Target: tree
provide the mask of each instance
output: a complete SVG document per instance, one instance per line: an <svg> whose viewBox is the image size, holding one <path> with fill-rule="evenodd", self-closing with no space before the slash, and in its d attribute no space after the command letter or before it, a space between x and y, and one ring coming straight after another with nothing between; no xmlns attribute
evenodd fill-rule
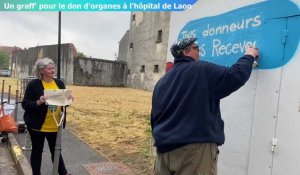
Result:
<svg viewBox="0 0 300 175"><path fill-rule="evenodd" d="M7 69L5 70L9 69L9 56L6 52L0 51L0 69Z"/></svg>
<svg viewBox="0 0 300 175"><path fill-rule="evenodd" d="M87 58L87 56L82 52L78 51L76 56L79 57Z"/></svg>

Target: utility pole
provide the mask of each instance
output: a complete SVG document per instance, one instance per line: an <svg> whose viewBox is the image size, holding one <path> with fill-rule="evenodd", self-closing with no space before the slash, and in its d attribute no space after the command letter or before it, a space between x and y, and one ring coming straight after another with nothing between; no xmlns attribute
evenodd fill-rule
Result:
<svg viewBox="0 0 300 175"><path fill-rule="evenodd" d="M61 67L60 69L61 65L61 11L59 11L58 27L58 53L57 68L57 78L60 79L61 77Z"/></svg>
<svg viewBox="0 0 300 175"><path fill-rule="evenodd" d="M59 160L61 155L61 146L62 128L64 126L60 125L59 125L56 139L55 150L53 164L53 168L52 175L57 175L58 173ZM59 17L58 22L59 20L58 29L58 54L57 71L57 78L59 79L61 78L60 75L61 50L61 11L59 11ZM61 114L59 117L59 121L61 120L62 116ZM61 113L64 112L63 110ZM64 109L65 111L65 106Z"/></svg>

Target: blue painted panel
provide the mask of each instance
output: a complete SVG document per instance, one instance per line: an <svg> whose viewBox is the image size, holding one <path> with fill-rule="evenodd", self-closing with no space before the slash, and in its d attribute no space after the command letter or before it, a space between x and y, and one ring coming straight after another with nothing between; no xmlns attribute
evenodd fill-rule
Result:
<svg viewBox="0 0 300 175"><path fill-rule="evenodd" d="M286 0L270 0L241 8L222 14L215 16L198 19L188 22L182 29L178 35L178 39L189 37L198 37L198 43L200 47L201 55L201 59L216 63L221 65L228 66L232 65L245 51L248 46L255 46L260 48L261 58L259 68L262 69L271 69L281 67L291 60L299 43L300 31L291 39L289 41L293 47L287 50L290 57L283 60L283 51L284 45L283 41L286 28L286 19L290 16L300 15L300 11L297 5L290 1ZM300 29L300 23L296 23L294 27Z"/></svg>
<svg viewBox="0 0 300 175"><path fill-rule="evenodd" d="M287 20L286 18L280 19L266 20L263 25L270 30L266 31L262 31L262 33L260 33L260 37L257 42L257 47L259 47L261 51L259 66L258 68L265 69L269 69L276 68L280 67L286 63L292 58L290 56L289 60L284 61L284 49L286 41L287 35L286 28L287 24Z"/></svg>

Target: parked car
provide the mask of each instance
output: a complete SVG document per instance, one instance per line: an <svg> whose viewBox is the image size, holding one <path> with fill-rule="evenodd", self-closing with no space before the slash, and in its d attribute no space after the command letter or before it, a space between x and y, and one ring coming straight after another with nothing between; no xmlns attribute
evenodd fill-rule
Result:
<svg viewBox="0 0 300 175"><path fill-rule="evenodd" d="M11 70L0 70L0 76L3 77L10 77L11 75Z"/></svg>

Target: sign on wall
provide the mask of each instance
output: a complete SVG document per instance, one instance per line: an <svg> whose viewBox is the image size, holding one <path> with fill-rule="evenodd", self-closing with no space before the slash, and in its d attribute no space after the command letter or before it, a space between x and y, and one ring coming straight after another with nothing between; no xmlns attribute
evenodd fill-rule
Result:
<svg viewBox="0 0 300 175"><path fill-rule="evenodd" d="M261 51L260 69L272 69L280 67L284 65L290 61L295 53L299 42L300 32L293 38L289 38L292 48L289 49L287 54L284 50L287 37L289 37L288 20L294 16L300 15L299 7L291 1L270 0L243 7L215 16L207 17L193 20L186 23L178 34L178 39L189 37L197 37L202 59L222 65L229 66L236 62L237 58L233 55L240 55L245 52L246 48L250 46L258 47ZM300 23L296 23L296 27L300 29ZM284 51L286 56L283 60L283 55Z"/></svg>

